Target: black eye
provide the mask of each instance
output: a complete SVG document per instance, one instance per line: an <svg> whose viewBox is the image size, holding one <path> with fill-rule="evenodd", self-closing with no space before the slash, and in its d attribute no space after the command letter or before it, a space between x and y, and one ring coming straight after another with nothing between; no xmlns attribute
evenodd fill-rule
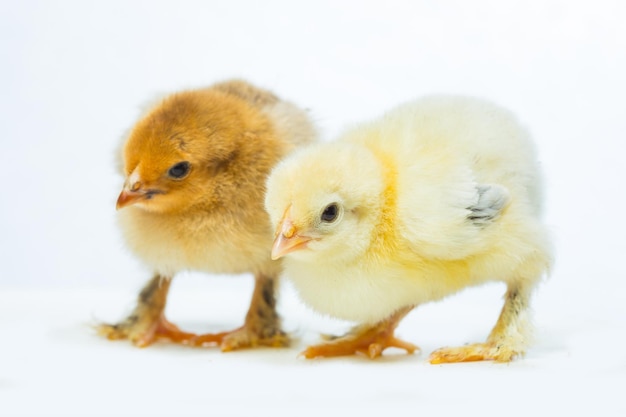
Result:
<svg viewBox="0 0 626 417"><path fill-rule="evenodd" d="M190 167L190 166L189 162L184 161L179 163L178 163L171 167L168 171L168 175L173 178L179 179L182 178L188 174Z"/></svg>
<svg viewBox="0 0 626 417"><path fill-rule="evenodd" d="M335 221L338 215L339 211L338 205L335 203L331 203L325 208L320 217L323 222L331 223L331 222Z"/></svg>

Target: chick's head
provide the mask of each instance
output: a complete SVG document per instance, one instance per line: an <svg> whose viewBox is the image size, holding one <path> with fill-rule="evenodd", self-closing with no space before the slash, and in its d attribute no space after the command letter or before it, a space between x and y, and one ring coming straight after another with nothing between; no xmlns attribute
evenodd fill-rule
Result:
<svg viewBox="0 0 626 417"><path fill-rule="evenodd" d="M371 233L379 218L382 204L381 197L384 190L383 172L371 152L362 147L348 143L317 144L296 152L277 165L267 181L266 207L276 231L272 254L274 260L287 255L293 258L307 261L342 260L347 261L359 255L369 246Z"/></svg>
<svg viewBox="0 0 626 417"><path fill-rule="evenodd" d="M171 95L136 124L125 143L123 149L124 187L117 201L117 209L132 205L151 212L166 212L179 211L198 203L210 204L219 188L220 180L219 175L237 156L238 139L242 130L238 123L241 116L236 110L236 106L229 106L230 97L210 91L198 90Z"/></svg>

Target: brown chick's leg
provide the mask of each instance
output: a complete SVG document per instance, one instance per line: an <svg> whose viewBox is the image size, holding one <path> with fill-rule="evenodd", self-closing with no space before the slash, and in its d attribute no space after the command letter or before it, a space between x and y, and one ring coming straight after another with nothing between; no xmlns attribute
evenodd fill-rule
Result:
<svg viewBox="0 0 626 417"><path fill-rule="evenodd" d="M158 338L167 338L176 342L183 342L195 335L183 332L164 318L164 311L171 281L156 274L146 285L139 294L137 305L132 313L122 322L115 324L101 324L97 327L98 333L111 340L128 339L135 345L139 347L145 347L150 345Z"/></svg>
<svg viewBox="0 0 626 417"><path fill-rule="evenodd" d="M453 348L441 348L432 353L430 357L430 363L435 364L492 360L499 362L508 362L516 357L524 354L530 329L528 313L529 292L518 288L509 288L505 297L505 302L499 318L486 343L479 343Z"/></svg>
<svg viewBox="0 0 626 417"><path fill-rule="evenodd" d="M309 347L301 353L305 358L310 359L318 357L349 356L359 353L364 354L373 359L379 357L386 348L393 347L404 349L410 354L419 349L418 347L410 343L398 339L394 336L394 332L401 319L413 309L411 307L400 310L390 317L372 326L358 326L346 335L335 339L328 343Z"/></svg>
<svg viewBox="0 0 626 417"><path fill-rule="evenodd" d="M255 286L250 306L243 326L236 330L215 335L200 335L189 341L190 345L201 346L219 343L223 352L244 348L260 346L279 347L289 346L290 340L287 334L281 330L281 321L276 311L275 290L275 279L258 274L255 278Z"/></svg>

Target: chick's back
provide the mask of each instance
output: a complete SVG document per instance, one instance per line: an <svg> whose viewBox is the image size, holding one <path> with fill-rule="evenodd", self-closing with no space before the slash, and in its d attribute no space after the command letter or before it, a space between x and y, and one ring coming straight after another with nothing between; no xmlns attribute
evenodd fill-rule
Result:
<svg viewBox="0 0 626 417"><path fill-rule="evenodd" d="M526 131L509 111L489 102L471 97L447 96L432 96L399 106L381 118L347 132L343 140L364 145L377 156L387 175L393 177L394 190L397 195L396 218L399 229L417 251L427 257L443 259L459 259L488 248L480 243L493 241L493 236L485 228L467 227L468 209L478 203L477 198L486 186L500 189L501 205L507 205L506 223L528 225L540 219L542 204L542 183L534 145Z"/></svg>

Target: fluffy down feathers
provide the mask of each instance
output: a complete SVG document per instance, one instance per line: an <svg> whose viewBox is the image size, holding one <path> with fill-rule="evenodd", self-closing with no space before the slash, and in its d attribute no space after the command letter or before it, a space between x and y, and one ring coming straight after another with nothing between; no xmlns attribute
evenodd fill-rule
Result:
<svg viewBox="0 0 626 417"><path fill-rule="evenodd" d="M275 317L272 282L281 270L280 262L272 261L269 255L273 233L263 206L266 179L272 167L282 158L297 147L314 139L314 128L305 112L270 92L243 81L234 80L220 83L204 89L185 91L170 95L150 109L136 124L125 141L122 151L124 186L117 203L121 229L130 250L155 273L155 280L169 280L182 270L194 270L216 273L253 273L258 281L252 303L255 309L246 320L257 338L268 327L278 327L277 322L260 324L253 317L266 307L266 318ZM136 323L123 323L100 331L113 338L128 337L151 340L150 333L171 325L156 322L164 307L165 294L158 295L162 300L156 308L152 298L166 287L149 284L140 297L136 311L128 317L140 316L139 321L151 321L139 331ZM257 344L256 340L233 340L230 347Z"/></svg>
<svg viewBox="0 0 626 417"><path fill-rule="evenodd" d="M216 84L211 88L181 92L167 97L141 120L132 131L123 148L125 190L138 183L146 193L131 205L118 212L124 236L134 253L161 275L171 277L177 272L190 269L218 273L261 272L275 274L278 264L269 260L267 249L271 244L273 230L265 219L263 204L265 179L275 164L298 145L310 141L315 135L306 115L290 103L281 101L273 94L239 81ZM182 178L172 177L168 171L184 161L189 164L189 172Z"/></svg>
<svg viewBox="0 0 626 417"><path fill-rule="evenodd" d="M509 112L487 102L469 98L436 96L427 98L398 107L378 120L352 128L334 142L314 145L296 152L277 166L268 180L266 207L277 230L273 253L275 258L285 256L286 275L292 280L304 301L321 313L373 326L404 309L444 297L466 287L494 280L504 281L512 292L527 295L549 266L550 256L546 231L540 220L541 204L539 172L534 149L526 132ZM523 352L522 342L516 344L513 355ZM526 332L521 323L515 331Z"/></svg>

